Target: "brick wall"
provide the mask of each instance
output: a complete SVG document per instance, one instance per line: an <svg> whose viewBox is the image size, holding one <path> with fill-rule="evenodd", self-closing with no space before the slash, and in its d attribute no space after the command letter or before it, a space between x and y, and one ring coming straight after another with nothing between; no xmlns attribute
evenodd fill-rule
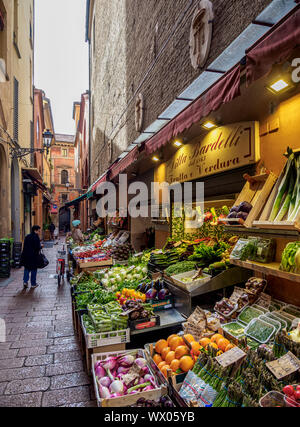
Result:
<svg viewBox="0 0 300 427"><path fill-rule="evenodd" d="M189 43L190 25L197 1L192 1L192 7L187 9L190 2L186 0L127 0L116 2L97 0L95 8L95 22L96 46L95 53L92 57L92 99L94 103L94 138L92 142L92 151L91 168L92 178L97 178L122 151L140 135L135 130L135 101L127 105L142 81L144 82L139 92L143 93L145 104L145 115L143 129L147 128L168 106L201 72L193 69L190 62ZM215 60L222 52L258 15L272 0L257 0L250 2L246 0L213 0L214 9L213 40L207 66ZM159 52L175 27L176 29L161 56L157 58ZM108 139L112 132L112 159L110 159ZM157 59L150 73L149 68L155 59ZM126 112L117 124L118 120L127 107ZM175 26L179 19L181 24ZM93 41L91 48L93 52Z"/></svg>

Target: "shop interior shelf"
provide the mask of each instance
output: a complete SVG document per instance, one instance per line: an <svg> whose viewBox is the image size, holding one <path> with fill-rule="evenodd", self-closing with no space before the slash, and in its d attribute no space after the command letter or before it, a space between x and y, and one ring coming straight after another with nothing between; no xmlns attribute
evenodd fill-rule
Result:
<svg viewBox="0 0 300 427"><path fill-rule="evenodd" d="M131 331L131 335L136 335L148 332L152 332L159 329L172 327L175 326L179 325L186 321L186 317L185 319L176 309L169 309L171 310L167 310L159 312L160 320L160 326L155 326L157 327L147 329Z"/></svg>
<svg viewBox="0 0 300 427"><path fill-rule="evenodd" d="M238 266L255 271L260 272L266 275L270 275L295 282L300 283L300 275L282 271L279 269L280 265L280 263L272 262L274 263L267 264L263 264L255 262L249 261L231 260L231 263Z"/></svg>
<svg viewBox="0 0 300 427"><path fill-rule="evenodd" d="M278 229L274 230L275 229L253 228L246 228L242 226L236 226L234 227L226 226L224 231L228 232L250 236L251 235L258 236L262 236L264 235L269 238L284 237L282 238L299 237L300 233L296 230L282 230Z"/></svg>

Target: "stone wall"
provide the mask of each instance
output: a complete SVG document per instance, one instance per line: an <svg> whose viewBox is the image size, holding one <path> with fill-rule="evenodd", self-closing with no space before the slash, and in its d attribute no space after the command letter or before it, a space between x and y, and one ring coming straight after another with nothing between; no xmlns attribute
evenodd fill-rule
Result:
<svg viewBox="0 0 300 427"><path fill-rule="evenodd" d="M190 28L197 1L179 0L95 0L95 36L96 40L95 53L91 58L92 80L91 90L94 109L92 120L94 128L92 146L91 173L95 180L125 148L138 137L135 127L135 95L142 92L145 102L145 113L143 126L144 130L162 113L183 90L196 79L202 70L195 71L190 63L189 42ZM211 49L206 66L213 62L222 52L259 14L272 0L256 0L251 2L251 8L248 0L213 0L214 11L213 38ZM112 138L112 153L110 153L108 141ZM91 53L94 48L92 40ZM93 39L93 26L91 33Z"/></svg>

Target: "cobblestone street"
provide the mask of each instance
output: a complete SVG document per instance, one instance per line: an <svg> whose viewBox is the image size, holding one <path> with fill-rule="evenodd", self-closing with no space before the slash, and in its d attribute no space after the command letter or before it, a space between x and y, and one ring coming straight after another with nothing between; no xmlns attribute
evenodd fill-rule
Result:
<svg viewBox="0 0 300 427"><path fill-rule="evenodd" d="M23 269L13 271L11 277L8 281L0 281L0 318L4 319L6 324L6 343L0 343L0 407L22 406L26 407L89 406L96 406L90 379L84 371L80 350L75 337L72 324L71 301L69 286L67 282L59 289L54 277L55 273L56 253L61 245L43 250L50 262L49 266L44 270L38 270L37 283L41 286L34 290L23 290Z"/></svg>

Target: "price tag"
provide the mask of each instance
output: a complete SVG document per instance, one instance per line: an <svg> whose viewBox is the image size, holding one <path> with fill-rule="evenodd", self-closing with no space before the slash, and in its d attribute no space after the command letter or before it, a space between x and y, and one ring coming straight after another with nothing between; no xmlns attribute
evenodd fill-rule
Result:
<svg viewBox="0 0 300 427"><path fill-rule="evenodd" d="M295 373L300 370L300 361L293 353L289 352L287 354L280 358L274 361L267 363L266 365L268 368L277 379L280 380L290 375Z"/></svg>
<svg viewBox="0 0 300 427"><path fill-rule="evenodd" d="M224 353L220 356L216 357L216 359L221 366L225 368L236 363L237 362L246 357L246 353L238 347L234 347L234 348Z"/></svg>

